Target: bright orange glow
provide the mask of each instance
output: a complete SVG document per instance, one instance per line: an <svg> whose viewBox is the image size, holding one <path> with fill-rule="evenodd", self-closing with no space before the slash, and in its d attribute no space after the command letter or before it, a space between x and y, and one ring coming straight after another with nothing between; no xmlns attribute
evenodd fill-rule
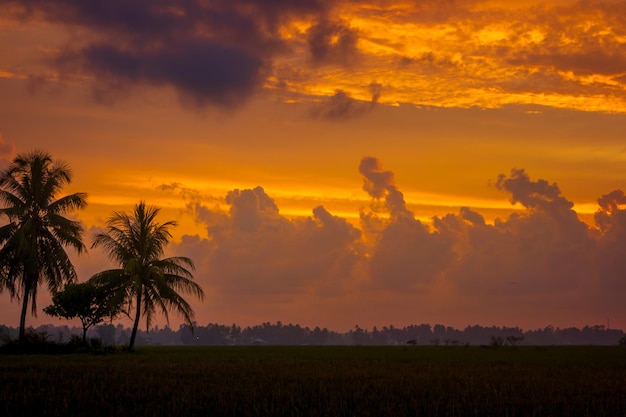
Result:
<svg viewBox="0 0 626 417"><path fill-rule="evenodd" d="M217 320L255 324L257 320L280 320L341 327L407 320L490 324L585 324L626 315L622 294L626 288L614 272L626 268L616 249L624 245L618 214L626 199L619 191L626 189L626 31L626 7L622 1L531 0L431 1L402 0L286 2L281 9L255 2L173 2L166 9L144 2L128 13L95 15L88 2L9 0L0 6L0 167L4 168L16 154L40 147L72 166L74 177L66 192L88 192L89 207L75 215L91 233L101 229L113 211L129 211L140 199L162 208L162 219L178 221L168 252L195 258L198 278L210 299L198 308L200 323ZM77 264L82 278L110 264L101 252L92 251ZM228 25L205 16L229 16ZM109 0L121 8L132 7L120 0ZM537 306L530 319L527 305Z"/></svg>

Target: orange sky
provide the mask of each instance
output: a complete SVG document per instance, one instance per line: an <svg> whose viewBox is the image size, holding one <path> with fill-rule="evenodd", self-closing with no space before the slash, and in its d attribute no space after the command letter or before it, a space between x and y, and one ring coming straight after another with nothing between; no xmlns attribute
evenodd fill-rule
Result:
<svg viewBox="0 0 626 417"><path fill-rule="evenodd" d="M163 208L162 219L180 222L170 252L193 257L198 266L196 277L208 295L203 305L194 301L198 322L251 324L276 320L337 329L418 323L519 325L526 328L607 323L626 328L623 295L626 241L625 198L617 192L605 198L602 209L596 200L626 186L626 8L624 1L426 1L380 0L362 3L345 0L141 1L101 0L92 2L7 0L0 7L0 155L6 163L15 153L40 148L71 164L75 177L67 192L88 191L90 206L76 215L92 234L114 210L128 210L141 199ZM110 265L98 250L75 260L81 280ZM16 326L19 314L18 302L0 294L0 322ZM57 322L41 313L30 324ZM39 305L44 308L50 297L41 290Z"/></svg>

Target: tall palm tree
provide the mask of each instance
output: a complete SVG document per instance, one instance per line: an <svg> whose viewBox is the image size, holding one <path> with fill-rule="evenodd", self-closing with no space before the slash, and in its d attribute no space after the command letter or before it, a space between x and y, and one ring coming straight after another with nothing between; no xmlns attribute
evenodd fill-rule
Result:
<svg viewBox="0 0 626 417"><path fill-rule="evenodd" d="M172 257L161 259L166 245L172 236L169 231L170 227L176 226L176 222L170 221L163 223L156 222L156 217L159 212L158 208L149 206L142 201L134 207L132 215L116 211L107 222L106 231L95 236L92 247L101 247L106 251L109 258L119 264L120 268L103 271L93 276L90 281L97 285L106 286L115 291L124 292L127 299L129 311L135 309L134 323L128 349L133 350L140 317L144 314L148 329L158 306L169 322L168 309L173 308L181 314L191 327L194 313L192 307L178 292L195 294L201 301L204 296L202 288L193 281L193 274L189 271L194 269L193 261L186 257Z"/></svg>
<svg viewBox="0 0 626 417"><path fill-rule="evenodd" d="M76 272L64 247L72 247L80 254L86 249L82 241L83 229L79 222L63 217L67 212L86 207L86 193L76 193L59 198L57 196L63 187L71 182L71 172L68 165L60 161L54 161L49 153L39 150L35 150L31 152L17 155L8 168L0 173L0 202L5 206L0 209L0 214L8 219L8 223L0 228L0 290L7 288L12 297L21 298L22 304L19 333L20 342L24 342L26 312L30 301L33 316L36 315L36 300L38 285L45 282L49 290L55 291L65 282L73 282L76 278Z"/></svg>

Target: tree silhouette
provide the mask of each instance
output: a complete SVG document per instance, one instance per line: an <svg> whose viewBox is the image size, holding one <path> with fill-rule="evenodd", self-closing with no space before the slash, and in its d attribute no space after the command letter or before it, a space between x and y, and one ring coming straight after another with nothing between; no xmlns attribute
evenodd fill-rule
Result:
<svg viewBox="0 0 626 417"><path fill-rule="evenodd" d="M0 209L0 215L8 217L8 223L0 228L0 291L7 288L12 298L16 297L22 301L19 334L20 343L24 341L26 312L30 301L32 314L36 316L36 300L38 285L44 282L50 290L55 291L65 282L73 282L76 277L76 272L65 250L66 245L73 248L80 254L86 249L82 241L83 229L79 222L63 217L67 212L86 207L86 193L76 193L56 199L62 188L71 182L71 172L68 165L59 161L53 161L51 155L38 149L29 153L16 155L10 166L0 174L0 201L5 206Z"/></svg>
<svg viewBox="0 0 626 417"><path fill-rule="evenodd" d="M128 348L133 350L139 321L143 314L146 318L146 324L149 329L157 305L163 313L169 324L168 309L172 308L178 311L192 327L193 311L189 303L180 295L179 291L193 294L202 300L204 295L202 288L193 281L193 274L189 271L195 269L191 259L186 257L172 257L160 259L171 236L169 229L175 226L176 222L157 223L155 219L160 209L147 205L142 201L135 206L132 215L116 212L107 222L106 232L97 234L91 248L101 247L106 251L109 258L119 264L120 268L103 271L93 276L89 281L118 293L123 293L131 312L134 304L135 314L133 327Z"/></svg>
<svg viewBox="0 0 626 417"><path fill-rule="evenodd" d="M54 317L58 317L68 319L79 318L83 328L82 339L82 343L86 345L86 333L89 328L104 321L105 318L113 318L121 312L124 300L123 294L110 291L103 287L98 287L89 281L84 283L68 284L60 291L53 294L53 304L43 309L45 313Z"/></svg>

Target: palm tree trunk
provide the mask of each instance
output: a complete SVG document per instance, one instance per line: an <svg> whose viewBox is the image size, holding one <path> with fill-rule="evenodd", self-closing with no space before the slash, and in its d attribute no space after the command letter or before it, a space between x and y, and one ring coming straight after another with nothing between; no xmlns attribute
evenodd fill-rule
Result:
<svg viewBox="0 0 626 417"><path fill-rule="evenodd" d="M19 343L22 344L25 342L25 321L27 310L29 298L29 292L25 289L24 294L24 295L21 314L20 318L19 337Z"/></svg>
<svg viewBox="0 0 626 417"><path fill-rule="evenodd" d="M82 345L86 346L87 344L86 340L86 336L87 328L83 322L82 327L83 325L82 341Z"/></svg>
<svg viewBox="0 0 626 417"><path fill-rule="evenodd" d="M140 287L139 291L138 291L136 303L137 304L136 309L136 314L129 344L129 350L133 350L137 331L140 317L141 308L142 294L143 288Z"/></svg>

